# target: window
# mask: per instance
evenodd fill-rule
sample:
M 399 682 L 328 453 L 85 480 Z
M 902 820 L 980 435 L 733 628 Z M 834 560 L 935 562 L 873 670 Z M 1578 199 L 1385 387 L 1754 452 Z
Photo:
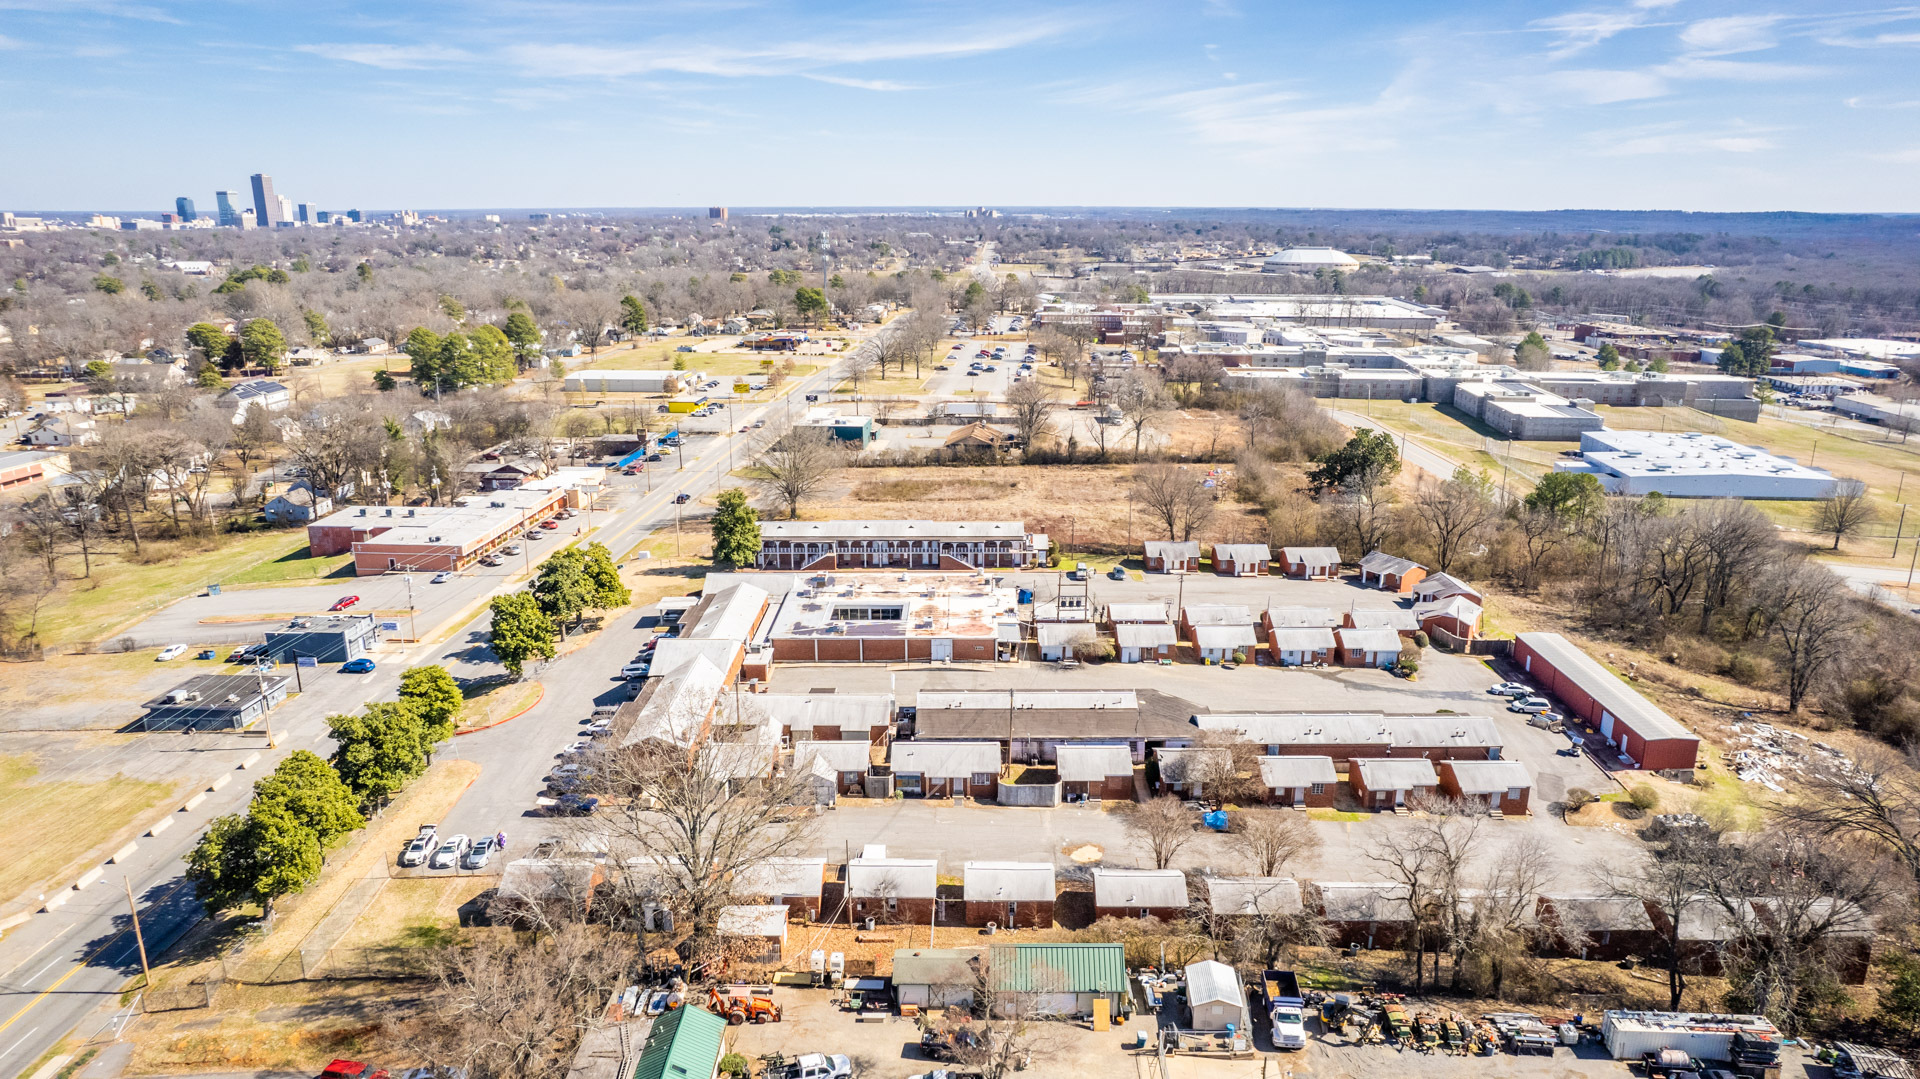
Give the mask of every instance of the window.
M 890 913 L 898 910 L 898 898 L 889 896 L 886 901 L 886 908 Z
M 835 607 L 832 612 L 832 619 L 836 621 L 898 621 L 903 619 L 904 611 L 903 605 L 889 606 L 861 607 Z
M 1326 792 L 1326 784 L 1322 783 L 1315 783 L 1311 785 L 1311 794 L 1316 795 L 1324 795 Z
M 993 782 L 996 777 L 996 773 L 986 772 L 976 772 L 971 774 L 971 783 L 975 786 L 984 786 Z

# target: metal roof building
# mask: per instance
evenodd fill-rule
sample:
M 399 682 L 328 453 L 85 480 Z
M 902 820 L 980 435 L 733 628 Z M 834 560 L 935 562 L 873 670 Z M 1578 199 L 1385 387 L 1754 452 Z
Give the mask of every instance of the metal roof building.
M 1121 869 L 1099 867 L 1092 871 L 1096 909 L 1164 909 L 1185 907 L 1188 902 L 1186 875 L 1179 869 Z
M 1203 1030 L 1247 1029 L 1249 1017 L 1245 990 L 1236 971 L 1231 966 L 1214 960 L 1204 960 L 1188 965 L 1185 969 L 1187 999 L 1193 1028 Z
M 1604 738 L 1637 767 L 1648 770 L 1691 770 L 1695 765 L 1699 743 L 1698 737 L 1558 633 L 1532 632 L 1518 634 L 1511 659 L 1557 698 L 1570 711 L 1598 727 Z
M 1265 877 L 1218 877 L 1208 879 L 1209 907 L 1213 914 L 1223 916 L 1279 915 L 1283 916 L 1297 914 L 1302 910 L 1301 890 L 1297 882 L 1289 878 Z
M 1051 863 L 1019 862 L 969 861 L 963 865 L 963 899 L 969 902 L 1053 902 L 1056 894 L 1055 871 Z

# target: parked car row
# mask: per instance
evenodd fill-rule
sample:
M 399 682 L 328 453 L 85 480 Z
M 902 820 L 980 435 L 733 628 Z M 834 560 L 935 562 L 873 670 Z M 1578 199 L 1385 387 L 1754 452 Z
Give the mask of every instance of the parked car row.
M 472 839 L 463 833 L 441 837 L 435 824 L 425 824 L 399 855 L 398 864 L 405 868 L 424 866 L 428 869 L 453 869 L 478 870 L 486 867 L 494 854 L 505 849 L 504 833 Z

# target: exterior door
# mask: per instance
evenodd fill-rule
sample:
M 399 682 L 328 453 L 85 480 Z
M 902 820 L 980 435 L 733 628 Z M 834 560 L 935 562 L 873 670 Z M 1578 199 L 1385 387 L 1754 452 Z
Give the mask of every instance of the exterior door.
M 1015 927 L 1017 919 L 1017 903 L 1013 902 L 1009 902 L 1006 906 L 1005 919 L 1004 925 L 1009 928 Z
M 933 638 L 930 643 L 930 655 L 933 660 L 951 660 L 953 655 L 953 641 L 949 638 Z
M 1603 711 L 1601 722 L 1601 733 L 1607 740 L 1612 741 L 1612 735 L 1614 722 L 1614 718 L 1609 712 Z

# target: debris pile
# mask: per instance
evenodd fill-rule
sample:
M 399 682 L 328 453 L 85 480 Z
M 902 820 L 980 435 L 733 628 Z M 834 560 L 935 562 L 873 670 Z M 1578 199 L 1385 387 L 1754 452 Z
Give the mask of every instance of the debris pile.
M 1806 735 L 1752 719 L 1752 713 L 1741 713 L 1747 721 L 1729 724 L 1729 743 L 1740 746 L 1728 755 L 1729 766 L 1741 781 L 1761 785 L 1776 793 L 1784 792 L 1788 783 L 1856 773 L 1858 768 L 1840 749 L 1811 739 Z

